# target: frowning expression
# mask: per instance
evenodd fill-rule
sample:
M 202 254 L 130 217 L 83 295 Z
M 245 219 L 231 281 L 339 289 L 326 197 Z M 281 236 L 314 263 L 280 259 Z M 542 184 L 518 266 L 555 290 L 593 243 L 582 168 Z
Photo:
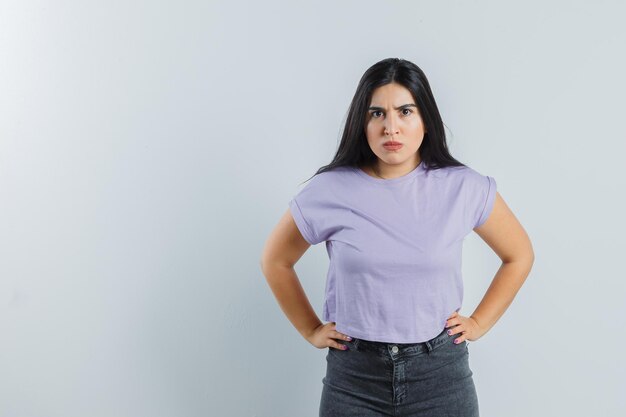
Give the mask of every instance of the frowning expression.
M 391 83 L 377 88 L 373 93 L 366 118 L 366 134 L 368 143 L 372 151 L 379 159 L 379 163 L 391 165 L 415 165 L 419 159 L 418 150 L 422 143 L 426 130 L 418 108 L 410 91 L 400 84 Z

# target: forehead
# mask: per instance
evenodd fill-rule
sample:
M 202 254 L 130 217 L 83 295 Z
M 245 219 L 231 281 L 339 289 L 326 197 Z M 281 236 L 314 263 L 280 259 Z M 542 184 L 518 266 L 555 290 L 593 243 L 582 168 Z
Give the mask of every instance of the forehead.
M 377 106 L 398 106 L 406 104 L 416 104 L 409 90 L 403 86 L 396 83 L 391 83 L 377 88 L 373 91 L 370 105 Z

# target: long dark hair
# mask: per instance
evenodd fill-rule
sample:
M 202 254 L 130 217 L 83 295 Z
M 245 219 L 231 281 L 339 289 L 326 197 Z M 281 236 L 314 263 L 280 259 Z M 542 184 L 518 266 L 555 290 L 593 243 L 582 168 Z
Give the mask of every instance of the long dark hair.
M 428 81 L 423 71 L 415 64 L 407 60 L 396 58 L 389 58 L 378 62 L 369 68 L 364 74 L 360 80 L 349 108 L 341 140 L 333 160 L 327 165 L 320 168 L 313 176 L 342 166 L 360 167 L 369 166 L 376 162 L 377 157 L 372 151 L 368 143 L 365 131 L 366 116 L 373 92 L 378 87 L 392 83 L 398 83 L 410 91 L 418 107 L 425 126 L 426 133 L 419 149 L 420 156 L 426 170 L 437 169 L 450 166 L 466 166 L 452 157 L 448 150 L 443 123 Z

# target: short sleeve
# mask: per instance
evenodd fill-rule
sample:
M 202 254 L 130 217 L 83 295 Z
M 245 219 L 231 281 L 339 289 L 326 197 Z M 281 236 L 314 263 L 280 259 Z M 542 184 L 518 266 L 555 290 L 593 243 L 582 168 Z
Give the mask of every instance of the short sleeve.
M 497 187 L 496 180 L 492 177 L 478 174 L 471 191 L 471 195 L 469 199 L 471 206 L 469 210 L 472 216 L 471 220 L 472 228 L 478 227 L 485 223 L 493 208 L 495 200 Z
M 481 181 L 482 183 L 478 190 L 477 194 L 478 204 L 474 216 L 475 220 L 473 228 L 480 226 L 487 221 L 487 219 L 491 213 L 496 197 L 496 180 L 492 177 L 485 175 Z
M 308 214 L 308 209 L 307 212 L 307 216 L 304 215 L 300 206 L 298 202 L 298 195 L 289 202 L 290 211 L 295 222 L 300 232 L 304 238 L 309 244 L 314 245 L 319 243 L 317 236 L 314 232 L 314 228 L 309 225 Z
M 318 174 L 311 179 L 291 200 L 289 204 L 290 211 L 295 222 L 304 239 L 311 245 L 315 245 L 323 241 L 327 240 L 331 231 L 329 222 L 332 217 L 332 206 L 328 188 L 323 185 L 324 181 L 320 176 L 324 174 Z

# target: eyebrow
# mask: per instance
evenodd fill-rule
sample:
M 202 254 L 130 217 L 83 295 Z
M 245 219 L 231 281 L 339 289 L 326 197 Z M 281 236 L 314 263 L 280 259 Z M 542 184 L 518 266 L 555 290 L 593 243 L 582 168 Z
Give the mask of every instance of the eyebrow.
M 414 107 L 417 108 L 417 105 L 415 104 L 405 104 L 400 106 L 393 109 L 398 110 L 399 110 L 410 107 Z M 367 109 L 370 110 L 378 110 L 382 111 L 385 110 L 381 107 L 375 106 L 371 106 Z

